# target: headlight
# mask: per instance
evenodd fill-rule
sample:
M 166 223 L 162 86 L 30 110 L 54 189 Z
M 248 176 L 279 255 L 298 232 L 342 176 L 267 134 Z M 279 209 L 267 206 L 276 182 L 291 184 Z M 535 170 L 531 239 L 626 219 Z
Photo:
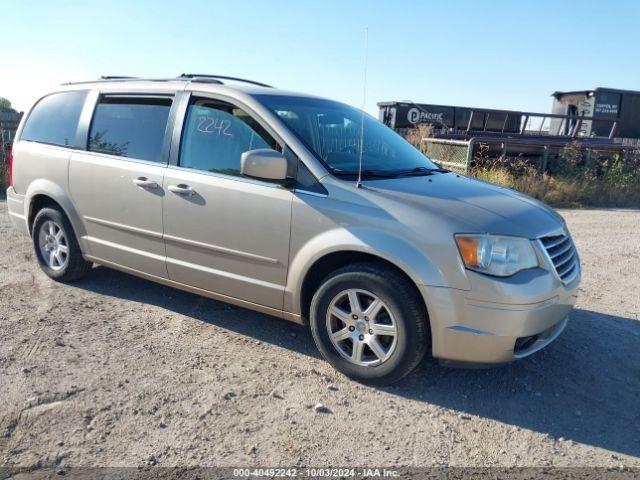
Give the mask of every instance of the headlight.
M 531 241 L 525 238 L 491 235 L 475 235 L 461 234 L 455 236 L 456 243 L 466 267 L 472 270 L 491 275 L 504 277 L 512 275 L 522 270 L 538 266 L 538 260 Z

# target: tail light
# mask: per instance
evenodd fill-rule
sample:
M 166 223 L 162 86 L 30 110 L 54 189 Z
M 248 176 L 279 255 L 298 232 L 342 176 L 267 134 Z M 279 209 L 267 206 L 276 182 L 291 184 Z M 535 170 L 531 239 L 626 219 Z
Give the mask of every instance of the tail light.
M 9 186 L 13 188 L 13 152 L 11 149 L 9 156 L 8 164 L 9 180 Z

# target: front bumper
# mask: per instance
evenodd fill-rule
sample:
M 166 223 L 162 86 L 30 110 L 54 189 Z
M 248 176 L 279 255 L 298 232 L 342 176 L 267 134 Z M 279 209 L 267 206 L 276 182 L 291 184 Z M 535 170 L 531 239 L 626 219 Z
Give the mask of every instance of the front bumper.
M 566 325 L 569 314 L 577 298 L 576 292 L 580 279 L 580 274 L 568 285 L 564 285 L 552 274 L 546 270 L 539 268 L 522 272 L 508 279 L 495 279 L 471 272 L 470 279 L 473 286 L 469 292 L 450 288 L 422 286 L 421 290 L 428 308 L 431 327 L 433 356 L 445 361 L 467 363 L 492 364 L 509 362 L 529 355 L 543 348 L 558 337 Z

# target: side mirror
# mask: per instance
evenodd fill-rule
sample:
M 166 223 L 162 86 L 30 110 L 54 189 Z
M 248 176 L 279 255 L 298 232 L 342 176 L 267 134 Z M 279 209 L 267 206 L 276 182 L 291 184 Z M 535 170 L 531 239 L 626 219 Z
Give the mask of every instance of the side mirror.
M 287 160 L 283 154 L 271 149 L 254 149 L 242 153 L 241 158 L 241 175 L 261 180 L 280 183 L 287 183 Z

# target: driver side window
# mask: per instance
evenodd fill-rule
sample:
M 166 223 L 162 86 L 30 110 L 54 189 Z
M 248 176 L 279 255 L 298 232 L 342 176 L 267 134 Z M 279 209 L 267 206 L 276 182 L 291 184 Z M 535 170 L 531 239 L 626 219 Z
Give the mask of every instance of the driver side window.
M 181 167 L 236 176 L 240 176 L 240 156 L 246 151 L 261 148 L 269 148 L 282 151 L 273 137 L 255 120 L 245 111 L 231 104 L 213 100 L 197 99 L 189 105 L 184 126 L 180 150 L 179 164 Z

